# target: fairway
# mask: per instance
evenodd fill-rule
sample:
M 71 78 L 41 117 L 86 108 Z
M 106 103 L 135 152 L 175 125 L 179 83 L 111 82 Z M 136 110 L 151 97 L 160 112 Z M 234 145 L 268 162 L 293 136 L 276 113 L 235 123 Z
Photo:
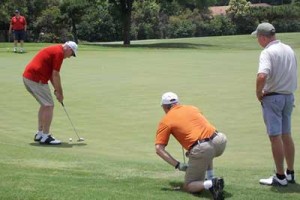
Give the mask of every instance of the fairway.
M 54 118 L 50 132 L 64 143 L 59 146 L 43 146 L 33 142 L 33 137 L 36 131 L 38 105 L 25 89 L 22 80 L 22 74 L 25 66 L 39 49 L 51 44 L 25 43 L 26 54 L 12 54 L 12 44 L 0 43 L 0 130 L 1 134 L 0 147 L 0 200 L 142 200 L 211 199 L 210 193 L 206 191 L 199 195 L 193 195 L 173 190 L 173 186 L 179 186 L 183 183 L 184 173 L 175 170 L 156 155 L 154 147 L 154 141 L 157 124 L 164 114 L 160 106 L 160 99 L 163 92 L 172 91 L 177 93 L 182 104 L 191 104 L 199 107 L 204 114 L 219 130 L 227 135 L 228 143 L 224 155 L 214 160 L 215 175 L 225 177 L 225 199 L 243 200 L 300 199 L 300 185 L 296 184 L 283 188 L 261 186 L 258 182 L 260 178 L 266 178 L 272 175 L 274 166 L 268 139 L 266 135 L 259 104 L 255 94 L 255 82 L 261 48 L 254 37 L 244 36 L 211 37 L 165 40 L 133 41 L 132 47 L 124 48 L 118 43 L 80 44 L 76 58 L 65 59 L 61 71 L 61 75 L 65 98 L 64 104 L 80 136 L 85 138 L 85 142 L 77 143 L 74 131 L 61 105 L 55 100 Z M 300 97 L 298 88 L 295 95 L 296 99 L 292 128 L 296 151 L 295 169 L 297 182 L 300 182 L 300 161 L 298 156 L 300 149 Z M 293 47 L 297 55 L 299 68 L 300 56 L 300 33 L 277 34 L 277 38 Z M 166 149 L 177 159 L 182 161 L 182 148 L 172 137 Z M 73 138 L 73 142 L 69 142 L 69 138 Z

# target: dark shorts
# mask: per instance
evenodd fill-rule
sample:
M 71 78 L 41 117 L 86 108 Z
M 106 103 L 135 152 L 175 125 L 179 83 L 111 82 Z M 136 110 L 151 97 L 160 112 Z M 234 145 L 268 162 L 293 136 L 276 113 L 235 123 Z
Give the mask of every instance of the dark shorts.
M 14 30 L 14 39 L 19 41 L 22 40 L 24 41 L 25 37 L 25 31 L 23 30 Z

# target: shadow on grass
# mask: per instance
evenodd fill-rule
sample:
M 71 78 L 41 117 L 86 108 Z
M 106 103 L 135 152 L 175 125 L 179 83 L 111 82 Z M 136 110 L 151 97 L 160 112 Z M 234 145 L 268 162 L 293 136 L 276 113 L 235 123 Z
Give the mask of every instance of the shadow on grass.
M 24 54 L 28 53 L 28 51 L 24 51 L 22 52 L 13 52 L 11 53 L 18 54 Z
M 276 187 L 271 187 L 271 191 L 281 193 L 300 193 L 300 185 L 297 183 L 293 184 L 288 184 L 288 186 L 286 187 L 274 186 Z
M 215 45 L 205 44 L 186 43 L 182 43 L 178 42 L 179 43 L 162 43 L 144 44 L 137 44 L 133 43 L 128 46 L 124 46 L 123 44 L 88 44 L 86 45 L 97 46 L 110 47 L 123 48 L 121 47 L 128 48 L 149 48 L 174 49 L 200 49 L 204 47 L 206 48 L 209 47 L 216 47 Z
M 165 191 L 171 191 L 182 192 L 186 193 L 183 188 L 183 183 L 181 182 L 171 182 L 169 183 L 170 187 L 166 188 L 163 188 L 160 190 Z M 199 196 L 209 199 L 213 198 L 212 197 L 211 193 L 208 191 L 204 190 L 203 192 L 193 193 L 190 194 L 197 197 L 201 197 Z M 228 192 L 227 193 L 224 189 L 224 195 L 225 199 L 228 198 L 232 197 L 232 194 Z
M 84 143 L 67 143 L 63 142 L 59 145 L 51 145 L 36 143 L 30 143 L 31 146 L 39 147 L 43 148 L 47 147 L 50 148 L 71 148 L 75 146 L 85 146 L 88 144 Z
M 0 48 L 0 53 L 5 53 L 18 54 L 24 54 L 28 53 L 28 51 L 20 52 L 13 52 L 12 50 L 3 48 Z

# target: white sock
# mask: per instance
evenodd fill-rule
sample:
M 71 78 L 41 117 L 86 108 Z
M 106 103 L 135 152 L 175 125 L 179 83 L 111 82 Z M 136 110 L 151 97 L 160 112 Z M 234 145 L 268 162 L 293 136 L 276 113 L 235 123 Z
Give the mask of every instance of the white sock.
M 42 133 L 42 135 L 41 142 L 45 142 L 48 137 L 48 134 Z
M 42 133 L 42 138 L 46 138 L 44 139 L 48 138 L 49 134 L 47 133 Z
M 37 133 L 38 134 L 43 134 L 43 131 L 38 130 Z
M 206 172 L 206 176 L 207 180 L 212 180 L 214 176 L 214 172 L 213 169 L 211 170 L 207 170 Z
M 205 189 L 208 190 L 213 186 L 211 185 L 213 185 L 211 180 L 206 180 L 206 182 L 205 180 L 203 184 Z

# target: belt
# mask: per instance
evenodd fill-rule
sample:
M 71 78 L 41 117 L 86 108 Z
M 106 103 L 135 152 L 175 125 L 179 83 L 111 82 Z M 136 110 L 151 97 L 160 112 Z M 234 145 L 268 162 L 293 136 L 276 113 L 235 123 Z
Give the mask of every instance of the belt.
M 269 93 L 263 95 L 265 96 L 270 96 L 277 95 L 281 95 L 281 94 L 276 92 L 273 92 Z
M 190 147 L 190 150 L 195 146 L 202 143 L 211 141 L 212 140 L 218 135 L 218 133 L 217 135 L 218 131 L 215 131 L 209 138 L 205 138 L 200 140 L 195 141 Z

